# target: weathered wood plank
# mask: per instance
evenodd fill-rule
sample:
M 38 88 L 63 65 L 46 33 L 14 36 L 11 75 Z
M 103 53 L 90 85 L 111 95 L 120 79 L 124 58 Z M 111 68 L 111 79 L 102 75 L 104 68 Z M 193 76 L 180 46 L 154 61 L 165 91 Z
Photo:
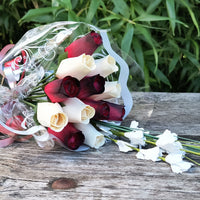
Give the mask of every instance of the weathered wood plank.
M 24 199 L 28 200 L 45 199 L 51 200 L 56 199 L 103 199 L 107 200 L 114 199 L 176 199 L 180 198 L 185 199 L 200 199 L 199 183 L 200 181 L 200 168 L 196 167 L 192 168 L 189 173 L 177 174 L 172 173 L 170 167 L 165 163 L 161 162 L 155 163 L 136 159 L 134 151 L 126 154 L 119 152 L 117 147 L 113 144 L 107 144 L 98 151 L 92 149 L 86 152 L 69 152 L 58 146 L 49 151 L 41 149 L 33 142 L 22 144 L 16 143 L 9 147 L 0 149 L 0 200 Z M 135 119 L 139 121 L 142 127 L 152 131 L 161 132 L 167 128 L 175 132 L 180 135 L 198 137 L 200 136 L 200 125 L 199 121 L 200 111 L 200 94 L 178 94 L 156 93 L 133 93 L 134 105 L 132 112 L 126 119 L 125 124 L 129 124 L 131 120 Z M 77 187 L 66 190 L 54 190 L 50 187 L 50 183 L 54 180 L 61 177 L 72 178 L 77 182 Z

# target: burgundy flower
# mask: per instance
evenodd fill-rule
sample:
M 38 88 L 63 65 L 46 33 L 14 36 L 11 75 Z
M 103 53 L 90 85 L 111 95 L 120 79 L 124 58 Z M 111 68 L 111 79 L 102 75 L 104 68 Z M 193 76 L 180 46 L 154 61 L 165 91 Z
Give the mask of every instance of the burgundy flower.
M 76 78 L 69 76 L 64 77 L 66 78 L 61 79 L 57 79 L 47 84 L 44 89 L 45 92 L 51 101 L 51 102 L 55 103 L 56 102 L 61 102 L 65 100 L 69 97 L 75 97 L 78 95 L 80 88 L 80 83 Z
M 81 99 L 84 99 L 92 95 L 96 94 L 100 94 L 104 92 L 105 88 L 104 85 L 105 87 L 105 80 L 102 76 L 98 75 L 97 75 L 90 77 L 86 77 L 81 80 L 80 83 L 80 91 L 77 97 Z
M 20 115 L 16 115 L 18 116 L 14 116 L 8 119 L 6 123 L 6 125 L 16 130 L 23 130 L 23 128 L 21 126 L 22 121 L 23 123 L 24 117 Z
M 60 132 L 56 132 L 48 128 L 48 132 L 51 134 L 52 134 L 61 140 L 69 149 L 74 150 L 81 146 L 82 145 L 85 139 L 85 138 L 82 132 L 75 128 L 73 124 L 72 123 L 68 123 L 66 127 Z
M 124 106 L 108 102 L 104 101 L 95 101 L 87 99 L 83 101 L 85 102 L 84 103 L 89 105 L 95 108 L 95 114 L 94 119 L 99 120 L 119 121 L 122 121 L 123 115 L 124 117 L 125 111 Z
M 93 31 L 81 38 L 76 40 L 69 45 L 69 46 L 65 48 L 65 52 L 69 53 L 68 54 L 68 58 L 75 57 L 79 56 L 84 53 L 87 55 L 92 55 L 99 45 L 100 46 L 102 44 L 102 40 L 100 35 L 98 34 Z

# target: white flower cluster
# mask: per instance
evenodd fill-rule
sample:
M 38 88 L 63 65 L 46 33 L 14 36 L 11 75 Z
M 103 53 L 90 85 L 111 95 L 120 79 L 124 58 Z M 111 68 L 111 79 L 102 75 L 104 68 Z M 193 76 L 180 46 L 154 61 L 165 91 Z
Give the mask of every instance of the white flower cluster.
M 138 152 L 135 156 L 139 159 L 143 159 L 155 161 L 160 161 L 163 154 L 167 154 L 166 158 L 165 156 L 165 161 L 170 164 L 171 168 L 174 173 L 181 173 L 187 171 L 191 168 L 192 164 L 192 163 L 184 161 L 183 160 L 185 153 L 183 150 L 182 144 L 178 141 L 177 140 L 177 134 L 173 133 L 170 132 L 172 131 L 166 130 L 161 134 L 157 136 L 158 138 L 156 142 L 156 146 L 152 148 L 146 149 L 141 149 L 142 146 L 145 146 L 145 142 L 146 138 L 145 139 L 144 133 L 145 133 L 143 128 L 138 128 L 138 122 L 134 121 L 133 120 L 130 126 L 133 130 L 133 131 L 124 133 L 124 136 L 130 140 L 130 143 L 121 140 L 117 140 L 116 143 L 119 147 L 119 150 L 123 152 L 133 151 L 133 149 L 139 147 Z

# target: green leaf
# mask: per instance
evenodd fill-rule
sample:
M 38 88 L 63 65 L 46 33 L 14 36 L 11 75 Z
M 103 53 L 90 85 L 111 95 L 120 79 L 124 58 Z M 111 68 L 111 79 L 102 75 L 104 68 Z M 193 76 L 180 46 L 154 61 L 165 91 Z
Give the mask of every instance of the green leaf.
M 190 5 L 187 0 L 181 0 L 182 4 L 185 5 L 186 9 L 187 8 L 193 22 L 197 30 L 198 36 L 200 36 L 200 31 L 199 26 L 194 13 L 191 8 Z
M 119 19 L 121 18 L 117 15 L 111 15 L 109 16 L 101 19 L 98 21 L 110 21 L 114 19 Z
M 180 50 L 183 52 L 185 58 L 189 59 L 192 64 L 193 62 L 193 65 L 197 67 L 198 70 L 200 70 L 200 64 L 196 58 L 195 58 L 194 54 L 193 54 L 188 51 L 184 49 Z
M 87 12 L 86 20 L 87 22 L 91 22 L 91 21 L 96 13 L 99 6 L 101 2 L 101 0 L 92 0 L 90 4 L 88 14 Z
M 150 14 L 154 12 L 158 7 L 162 0 L 155 0 L 151 2 L 148 7 L 146 11 L 147 11 L 148 14 Z
M 68 10 L 68 20 L 71 21 L 79 21 L 79 18 L 74 11 L 70 10 L 69 12 Z
M 196 41 L 192 39 L 191 38 L 192 43 L 193 43 L 196 57 L 197 60 L 199 60 L 199 44 L 196 42 L 198 41 Z
M 129 18 L 130 15 L 129 8 L 125 1 L 123 0 L 112 0 L 113 4 L 114 2 L 115 8 L 116 10 L 124 16 L 124 17 Z
M 39 19 L 37 18 L 47 15 L 45 14 L 49 14 L 59 9 L 58 7 L 46 7 L 46 8 L 30 9 L 19 21 L 20 25 L 21 24 L 25 22 L 35 21 L 33 20 L 35 19 Z M 41 21 L 36 20 L 39 22 Z
M 156 21 L 169 21 L 171 20 L 172 22 L 176 22 L 181 24 L 185 26 L 186 27 L 188 27 L 188 25 L 184 23 L 179 20 L 173 19 L 168 17 L 155 15 L 150 15 L 146 13 L 143 13 L 142 15 L 138 17 L 133 20 L 134 22 L 138 21 L 143 22 L 143 21 L 147 22 Z
M 175 31 L 174 33 L 175 30 L 176 22 L 174 21 L 176 18 L 175 4 L 174 0 L 166 0 L 166 5 L 168 13 L 168 15 L 171 19 L 170 20 L 170 24 L 172 31 L 173 35 L 175 35 Z M 171 20 L 172 19 L 174 20 Z
M 152 73 L 154 73 L 155 77 L 160 81 L 167 85 L 171 88 L 172 87 L 169 80 L 168 79 L 163 73 L 160 69 L 156 68 L 158 69 L 155 70 L 156 67 L 152 65 L 150 65 L 148 66 Z
M 143 27 L 136 25 L 137 31 L 139 31 L 141 35 L 142 34 L 144 36 L 144 40 L 151 45 L 153 52 L 155 60 L 156 67 L 155 70 L 157 69 L 158 65 L 158 54 L 156 48 L 152 39 L 152 38 L 151 34 L 149 30 Z
M 121 49 L 123 53 L 123 51 L 126 52 L 128 54 L 131 47 L 131 45 L 133 37 L 134 30 L 133 25 L 129 24 L 127 24 L 126 27 L 124 36 L 121 42 Z
M 135 37 L 133 39 L 133 47 L 135 54 L 135 55 L 137 59 L 138 64 L 144 69 L 145 62 L 144 60 L 144 56 L 142 46 L 139 40 Z
M 71 0 L 57 0 L 57 3 L 59 3 L 58 7 L 59 5 L 63 7 L 67 10 L 71 10 L 72 8 Z M 56 2 L 53 3 L 56 5 Z
M 145 91 L 148 92 L 150 88 L 150 83 L 149 70 L 147 66 L 145 64 L 144 68 L 144 72 L 145 82 Z
M 180 53 L 178 53 L 174 54 L 174 55 L 170 62 L 169 67 L 169 74 L 174 70 L 178 61 L 180 57 Z

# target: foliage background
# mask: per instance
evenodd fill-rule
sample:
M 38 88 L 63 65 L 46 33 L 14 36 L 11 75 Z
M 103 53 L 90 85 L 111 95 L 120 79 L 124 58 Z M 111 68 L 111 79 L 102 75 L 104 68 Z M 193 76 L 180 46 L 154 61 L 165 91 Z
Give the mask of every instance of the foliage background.
M 144 85 L 143 90 L 148 91 L 187 92 L 200 92 L 200 69 L 199 56 L 200 34 L 199 22 L 200 22 L 200 0 L 103 0 L 0 0 L 0 49 L 5 45 L 9 43 L 16 43 L 27 30 L 36 26 L 57 21 L 83 21 L 97 26 L 101 28 L 110 29 L 109 35 L 122 51 L 124 57 L 128 56 L 136 60 L 144 74 Z M 134 72 L 134 67 L 130 64 L 130 78 L 128 84 L 131 90 L 134 90 L 134 83 L 135 79 Z

